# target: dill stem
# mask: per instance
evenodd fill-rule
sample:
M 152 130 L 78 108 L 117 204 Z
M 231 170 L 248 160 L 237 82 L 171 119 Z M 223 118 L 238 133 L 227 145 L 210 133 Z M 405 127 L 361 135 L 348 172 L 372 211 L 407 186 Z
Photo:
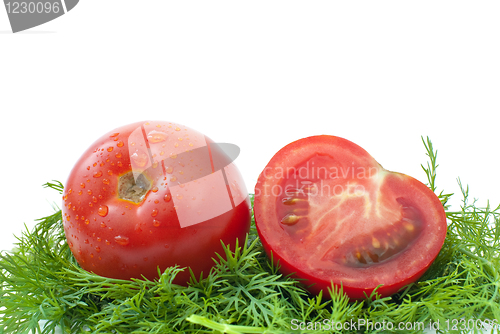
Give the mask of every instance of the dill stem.
M 464 254 L 477 260 L 479 260 L 484 263 L 489 270 L 492 275 L 494 279 L 493 280 L 495 288 L 494 293 L 491 298 L 490 301 L 494 301 L 497 296 L 499 287 L 499 277 L 498 272 L 493 268 L 495 268 L 493 264 L 489 261 L 461 247 L 457 249 Z M 484 313 L 486 309 L 485 307 L 479 316 L 480 319 Z
M 237 325 L 222 324 L 211 320 L 205 317 L 199 316 L 194 314 L 185 319 L 193 323 L 203 325 L 214 330 L 219 331 L 223 333 L 233 334 L 252 333 L 262 333 L 262 331 L 266 329 L 262 327 L 243 326 Z
M 488 270 L 489 268 L 493 276 L 495 276 L 495 281 L 498 277 L 498 275 L 494 269 L 494 264 L 482 257 L 478 256 L 475 254 L 461 247 L 457 249 L 462 252 L 464 254 L 469 256 L 473 258 L 481 261 L 488 266 Z

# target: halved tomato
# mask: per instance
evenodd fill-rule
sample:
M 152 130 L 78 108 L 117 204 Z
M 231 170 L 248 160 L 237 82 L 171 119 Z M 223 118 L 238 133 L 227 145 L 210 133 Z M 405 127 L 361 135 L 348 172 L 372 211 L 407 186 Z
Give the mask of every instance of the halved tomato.
M 281 272 L 302 279 L 310 292 L 316 294 L 323 290 L 327 296 L 332 283 L 342 287 L 351 299 L 362 299 L 380 285 L 377 292 L 383 296 L 391 295 L 406 285 L 417 280 L 426 270 L 437 256 L 444 242 L 447 228 L 445 212 L 439 199 L 428 187 L 410 176 L 385 170 L 364 149 L 345 139 L 332 136 L 315 136 L 296 141 L 284 147 L 273 157 L 259 177 L 255 190 L 255 201 L 254 208 L 257 230 L 267 253 L 281 266 Z

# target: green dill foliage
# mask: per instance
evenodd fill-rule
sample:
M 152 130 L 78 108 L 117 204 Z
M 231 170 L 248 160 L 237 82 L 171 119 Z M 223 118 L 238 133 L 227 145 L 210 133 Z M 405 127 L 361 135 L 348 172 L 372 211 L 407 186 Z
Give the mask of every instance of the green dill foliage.
M 215 267 L 207 277 L 193 277 L 188 288 L 172 284 L 174 277 L 184 268 L 169 268 L 154 281 L 136 279 L 129 281 L 105 278 L 82 270 L 75 261 L 65 239 L 60 211 L 39 220 L 34 229 L 23 231 L 13 251 L 0 253 L 0 333 L 53 333 L 57 331 L 68 333 L 326 333 L 334 332 L 334 324 L 344 324 L 342 332 L 363 333 L 377 332 L 376 324 L 391 323 L 397 329 L 398 324 L 439 324 L 439 332 L 472 332 L 491 321 L 500 319 L 500 259 L 500 207 L 478 207 L 475 200 L 470 200 L 468 187 L 464 188 L 459 180 L 463 203 L 458 211 L 450 211 L 447 202 L 451 195 L 440 192 L 438 196 L 445 207 L 448 220 L 448 234 L 440 254 L 422 278 L 391 297 L 381 298 L 375 294 L 364 301 L 350 302 L 339 287 L 333 287 L 330 293 L 331 300 L 309 295 L 296 280 L 283 276 L 265 255 L 253 221 L 250 233 L 245 244 L 230 248 L 223 244 L 225 253 L 215 259 Z M 436 192 L 436 153 L 429 138 L 423 141 L 430 161 L 423 167 L 428 179 L 428 186 Z M 62 184 L 55 182 L 44 185 L 62 193 Z M 423 328 L 415 326 L 401 332 L 423 332 Z M 372 325 L 357 326 L 361 320 Z

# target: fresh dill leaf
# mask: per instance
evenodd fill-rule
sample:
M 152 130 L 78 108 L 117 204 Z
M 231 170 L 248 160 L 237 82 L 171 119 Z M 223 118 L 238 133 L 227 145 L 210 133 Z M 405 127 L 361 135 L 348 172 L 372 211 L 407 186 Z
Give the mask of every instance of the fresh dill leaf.
M 428 181 L 427 185 L 434 193 L 436 190 L 436 171 L 438 166 L 437 161 L 437 150 L 434 150 L 432 143 L 428 136 L 425 141 L 422 136 L 422 141 L 425 147 L 426 151 L 426 155 L 428 156 L 429 160 L 427 163 L 427 167 L 420 165 L 426 174 Z M 450 207 L 447 204 L 449 198 L 454 194 L 444 194 L 442 190 L 438 197 L 446 210 Z
M 51 188 L 57 191 L 61 194 L 63 193 L 64 188 L 63 184 L 59 181 L 53 180 L 53 182 L 48 182 L 43 185 L 44 188 Z
M 459 210 L 451 211 L 447 203 L 452 194 L 440 192 L 438 196 L 446 210 L 448 230 L 444 246 L 435 261 L 420 280 L 406 287 L 392 297 L 380 298 L 375 292 L 364 301 L 350 302 L 341 287 L 332 286 L 329 300 L 308 294 L 298 282 L 279 273 L 279 266 L 266 256 L 253 222 L 246 242 L 233 248 L 223 244 L 224 253 L 216 258 L 214 268 L 204 277 L 192 277 L 190 286 L 184 287 L 172 283 L 178 273 L 189 269 L 173 267 L 159 273 L 158 280 L 116 280 L 95 275 L 80 268 L 71 253 L 65 239 L 60 211 L 39 220 L 33 229 L 24 231 L 12 251 L 0 253 L 0 333 L 54 333 L 57 327 L 64 333 L 328 333 L 334 332 L 334 324 L 344 324 L 362 319 L 366 322 L 399 324 L 441 322 L 440 332 L 449 332 L 443 326 L 452 319 L 479 320 L 483 321 L 500 319 L 500 207 L 478 207 L 475 200 L 470 200 L 468 186 L 464 187 L 458 179 L 463 200 Z M 436 193 L 437 154 L 429 138 L 422 138 L 429 161 L 423 168 L 428 180 L 428 186 Z M 369 333 L 378 331 L 365 325 L 347 329 L 343 327 L 342 332 Z M 60 182 L 54 181 L 44 186 L 61 192 L 63 187 Z M 414 328 L 403 331 L 407 333 L 422 333 L 423 328 Z M 469 332 L 469 327 L 463 330 L 459 327 L 455 332 Z

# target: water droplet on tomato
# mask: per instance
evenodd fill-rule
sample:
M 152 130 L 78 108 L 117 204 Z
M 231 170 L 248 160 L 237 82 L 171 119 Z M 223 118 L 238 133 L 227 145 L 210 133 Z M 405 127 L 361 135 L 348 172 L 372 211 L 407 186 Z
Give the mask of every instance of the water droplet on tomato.
M 119 133 L 112 133 L 114 134 L 110 135 L 111 138 L 115 137 L 119 135 Z
M 163 132 L 155 130 L 153 130 L 148 133 L 147 138 L 150 143 L 157 143 L 165 141 L 167 138 L 167 134 Z
M 93 176 L 94 178 L 98 178 L 102 176 L 102 171 L 98 171 L 94 173 Z
M 101 247 L 97 246 L 95 248 L 96 252 L 98 252 L 99 253 L 101 249 L 99 248 Z
M 114 156 L 117 158 L 121 158 L 122 156 L 122 154 L 120 153 L 118 153 Z
M 151 215 L 152 217 L 156 217 L 158 213 L 158 211 L 155 207 L 155 209 L 153 209 Z
M 173 182 L 177 180 L 178 179 L 174 176 L 173 175 L 170 179 L 171 182 Z
M 129 238 L 124 236 L 119 235 L 115 237 L 114 238 L 115 242 L 119 244 L 120 245 L 125 246 L 129 244 Z
M 103 181 L 102 182 L 107 185 L 111 184 L 110 183 L 109 179 L 103 179 Z
M 158 191 L 158 186 L 157 188 L 156 186 L 152 188 L 151 191 L 155 193 Z
M 177 158 L 177 154 L 172 153 L 171 155 L 170 153 L 170 158 L 172 159 L 176 159 Z
M 107 227 L 106 226 L 105 222 L 101 222 L 100 226 L 103 228 Z
M 179 200 L 183 198 L 184 197 L 180 194 L 179 194 L 176 196 Z
M 81 188 L 85 188 L 85 184 L 83 183 L 81 183 L 80 186 Z
M 180 131 L 181 129 L 177 126 L 175 129 L 175 131 Z
M 173 167 L 172 166 L 168 166 L 165 171 L 167 172 L 165 173 L 172 174 L 173 172 Z
M 98 210 L 98 214 L 102 217 L 105 217 L 108 213 L 108 207 L 105 205 L 101 205 Z
M 159 202 L 159 200 L 157 199 L 153 201 L 155 202 L 153 203 L 158 204 Z
M 160 221 L 159 221 L 155 219 L 154 221 L 153 219 L 153 226 L 158 227 L 160 226 Z
M 113 150 L 113 147 L 108 147 L 107 151 L 110 152 L 114 151 Z
M 117 147 L 123 147 L 124 146 L 124 142 L 123 141 L 119 141 L 117 144 Z
M 142 167 L 143 167 L 147 164 L 148 160 L 148 156 L 144 153 L 139 151 L 132 154 L 131 158 L 137 166 Z
M 165 202 L 169 202 L 171 199 L 171 195 L 170 194 L 166 194 L 164 197 Z
M 113 171 L 112 170 L 109 170 L 107 171 L 108 175 L 111 175 L 109 176 L 113 175 Z
M 90 223 L 89 219 L 86 219 L 85 221 L 85 225 L 86 223 L 87 225 Z

